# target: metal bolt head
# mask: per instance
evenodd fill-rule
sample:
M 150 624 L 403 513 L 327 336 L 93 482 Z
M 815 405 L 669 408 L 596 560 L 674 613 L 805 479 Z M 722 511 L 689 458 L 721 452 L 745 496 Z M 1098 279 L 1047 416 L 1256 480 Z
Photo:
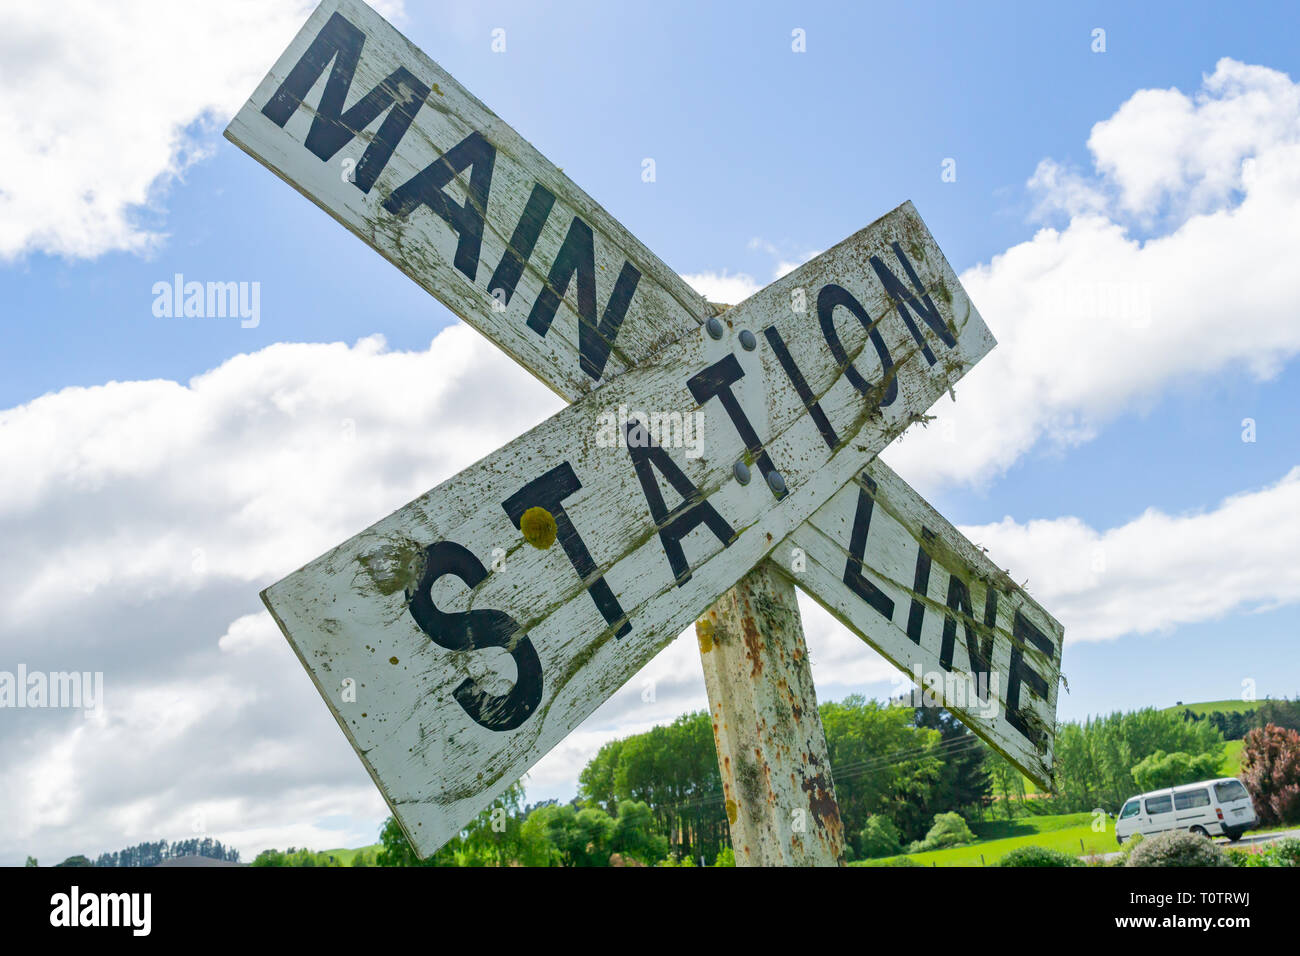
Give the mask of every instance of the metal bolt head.
M 747 464 L 742 460 L 738 460 L 733 467 L 733 473 L 737 481 L 742 485 L 747 485 L 751 479 L 751 473 Z
M 787 488 L 783 478 L 777 471 L 773 470 L 768 473 L 766 477 L 767 483 L 769 487 L 775 494 L 779 495 L 785 493 Z
M 739 334 L 739 340 L 743 349 L 747 351 L 753 351 L 757 345 L 757 341 L 753 332 L 747 329 L 743 329 Z
M 710 317 L 706 323 L 706 330 L 712 339 L 719 340 L 723 337 L 724 331 L 723 323 L 716 317 Z

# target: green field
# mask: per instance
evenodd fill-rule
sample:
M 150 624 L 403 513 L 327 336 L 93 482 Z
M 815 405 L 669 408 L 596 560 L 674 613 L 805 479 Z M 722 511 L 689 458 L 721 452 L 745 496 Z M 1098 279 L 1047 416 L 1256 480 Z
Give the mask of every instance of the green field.
M 1257 709 L 1259 705 L 1259 701 L 1222 700 L 1179 705 L 1163 708 L 1167 712 L 1174 712 L 1181 713 L 1185 710 L 1189 710 L 1199 715 L 1207 715 L 1215 711 L 1226 713 L 1245 712 Z
M 974 844 L 907 855 L 902 858 L 923 866 L 969 866 L 992 865 L 1005 854 L 1021 846 L 1034 845 L 1058 850 L 1074 855 L 1107 853 L 1118 849 L 1114 836 L 1112 819 L 1106 818 L 1103 832 L 1095 832 L 1092 827 L 1093 814 L 1085 813 L 1026 817 L 1011 821 L 976 822 L 970 827 L 980 841 Z M 900 857 L 860 861 L 850 865 L 867 866 L 886 865 Z
M 1225 742 L 1223 761 L 1220 767 L 1221 776 L 1236 776 L 1240 773 L 1242 752 L 1244 744 L 1244 740 L 1234 740 Z

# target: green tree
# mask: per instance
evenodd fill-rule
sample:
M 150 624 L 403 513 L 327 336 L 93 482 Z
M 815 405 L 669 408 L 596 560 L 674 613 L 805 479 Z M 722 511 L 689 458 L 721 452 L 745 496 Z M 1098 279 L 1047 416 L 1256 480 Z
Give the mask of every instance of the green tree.
M 376 864 L 382 867 L 456 866 L 457 862 L 455 853 L 460 837 L 455 837 L 428 858 L 421 860 L 415 852 L 397 820 L 390 816 L 385 822 L 380 834 L 381 850 L 377 853 Z
M 706 711 L 681 716 L 669 725 L 607 743 L 580 774 L 579 799 L 588 806 L 598 806 L 615 816 L 622 801 L 641 801 L 649 806 L 661 831 L 678 854 L 714 856 L 729 837 L 710 719 Z
M 864 857 L 885 857 L 898 854 L 901 849 L 901 837 L 898 829 L 889 817 L 879 814 L 872 814 L 867 820 L 859 835 L 859 850 Z
M 505 866 L 519 858 L 522 850 L 523 801 L 525 793 L 522 781 L 516 781 L 461 832 L 456 850 L 459 866 Z
M 39 865 L 37 859 L 29 855 L 26 858 L 25 867 L 38 867 Z
M 1168 753 L 1158 750 L 1146 757 L 1132 768 L 1132 774 L 1138 788 L 1142 791 L 1147 791 L 1177 786 L 1202 780 L 1217 777 L 1220 760 L 1218 753 L 1213 751 L 1194 756 L 1181 752 Z
M 928 817 L 924 809 L 942 772 L 942 759 L 936 749 L 942 737 L 938 730 L 914 727 L 911 708 L 884 705 L 855 694 L 840 702 L 824 704 L 819 708 L 824 726 L 838 801 L 846 833 L 860 832 L 871 814 L 889 815 L 906 838 L 922 835 Z
M 618 806 L 618 816 L 609 842 L 613 852 L 618 852 L 625 858 L 631 858 L 650 865 L 668 854 L 668 840 L 659 830 L 658 822 L 650 806 L 642 801 L 623 801 Z
M 1060 726 L 1056 742 L 1057 776 L 1062 796 L 1060 810 L 1082 811 L 1100 807 L 1114 811 L 1129 797 L 1143 790 L 1133 776 L 1133 768 L 1156 751 L 1185 753 L 1194 757 L 1209 753 L 1221 755 L 1223 742 L 1220 732 L 1207 721 L 1186 721 L 1177 713 L 1146 709 L 1090 719 L 1081 724 L 1070 723 Z
M 1016 815 L 1018 807 L 1022 806 L 1025 799 L 1025 782 L 1021 771 L 1000 754 L 985 747 L 984 758 L 995 793 L 1001 798 L 995 804 L 995 810 L 1001 813 L 1008 821 Z
M 1281 700 L 1266 699 L 1260 703 L 1256 715 L 1256 723 L 1258 727 L 1264 727 L 1270 724 L 1286 729 L 1300 731 L 1300 700 Z
M 405 866 L 505 866 L 522 856 L 522 803 L 524 795 L 523 781 L 516 781 L 461 831 L 429 857 L 421 862 L 396 819 L 389 816 L 381 830 L 380 839 L 382 846 L 375 859 L 375 865 L 384 867 Z
M 526 826 L 532 826 L 531 834 L 535 841 L 544 836 L 544 845 L 552 846 L 561 866 L 571 867 L 608 865 L 616 822 L 603 809 L 589 807 L 579 810 L 570 804 L 541 806 L 530 814 Z
M 947 710 L 940 707 L 918 707 L 915 712 L 914 724 L 918 727 L 938 730 L 944 755 L 940 775 L 933 785 L 926 809 L 931 814 L 946 811 L 956 811 L 976 818 L 982 816 L 985 809 L 991 802 L 992 784 L 986 757 L 989 750 L 975 734 Z

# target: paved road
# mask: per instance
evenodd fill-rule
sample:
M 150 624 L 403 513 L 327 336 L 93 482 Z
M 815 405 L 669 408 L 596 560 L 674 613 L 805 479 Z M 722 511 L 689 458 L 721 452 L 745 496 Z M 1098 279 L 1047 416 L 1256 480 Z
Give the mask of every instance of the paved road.
M 1235 844 L 1224 837 L 1213 837 L 1213 842 L 1222 847 L 1232 847 L 1243 848 L 1270 842 L 1287 837 L 1300 837 L 1300 828 L 1285 830 L 1245 834 Z M 1110 860 L 1119 856 L 1119 851 L 1103 854 L 1103 859 Z
M 1287 837 L 1300 837 L 1300 828 L 1272 832 L 1248 833 L 1242 836 L 1235 846 L 1242 847 L 1265 843 Z M 1216 837 L 1213 841 L 1222 846 L 1231 846 L 1235 845 L 1223 837 Z

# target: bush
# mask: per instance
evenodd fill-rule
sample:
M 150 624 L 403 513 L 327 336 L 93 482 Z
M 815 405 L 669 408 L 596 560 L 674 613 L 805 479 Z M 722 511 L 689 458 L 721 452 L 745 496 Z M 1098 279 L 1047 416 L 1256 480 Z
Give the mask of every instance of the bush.
M 1239 867 L 1300 867 L 1300 838 L 1285 838 L 1264 845 L 1262 848 L 1254 850 L 1228 850 L 1229 858 Z
M 734 849 L 731 847 L 722 847 L 718 852 L 713 865 L 715 867 L 736 867 Z
M 1114 861 L 1113 865 L 1118 866 L 1126 866 L 1132 854 L 1145 838 L 1141 833 L 1135 833 L 1120 846 L 1118 856 Z
M 954 846 L 975 841 L 975 837 L 964 819 L 956 812 L 948 812 L 935 815 L 932 826 L 922 843 L 923 850 L 931 850 Z
M 859 834 L 859 848 L 864 857 L 885 857 L 899 854 L 901 847 L 901 836 L 894 822 L 887 816 L 872 814 Z
M 1300 732 L 1269 724 L 1264 727 L 1250 731 L 1244 739 L 1242 758 L 1242 780 L 1250 793 L 1262 826 L 1300 821 Z
M 1126 866 L 1133 867 L 1231 867 L 1233 863 L 1218 846 L 1205 837 L 1185 830 L 1175 830 L 1158 834 L 1142 841 L 1129 855 Z
M 1001 858 L 995 865 L 1001 867 L 1070 867 L 1083 865 L 1080 861 L 1068 854 L 1057 850 L 1032 845 L 1017 848 Z

